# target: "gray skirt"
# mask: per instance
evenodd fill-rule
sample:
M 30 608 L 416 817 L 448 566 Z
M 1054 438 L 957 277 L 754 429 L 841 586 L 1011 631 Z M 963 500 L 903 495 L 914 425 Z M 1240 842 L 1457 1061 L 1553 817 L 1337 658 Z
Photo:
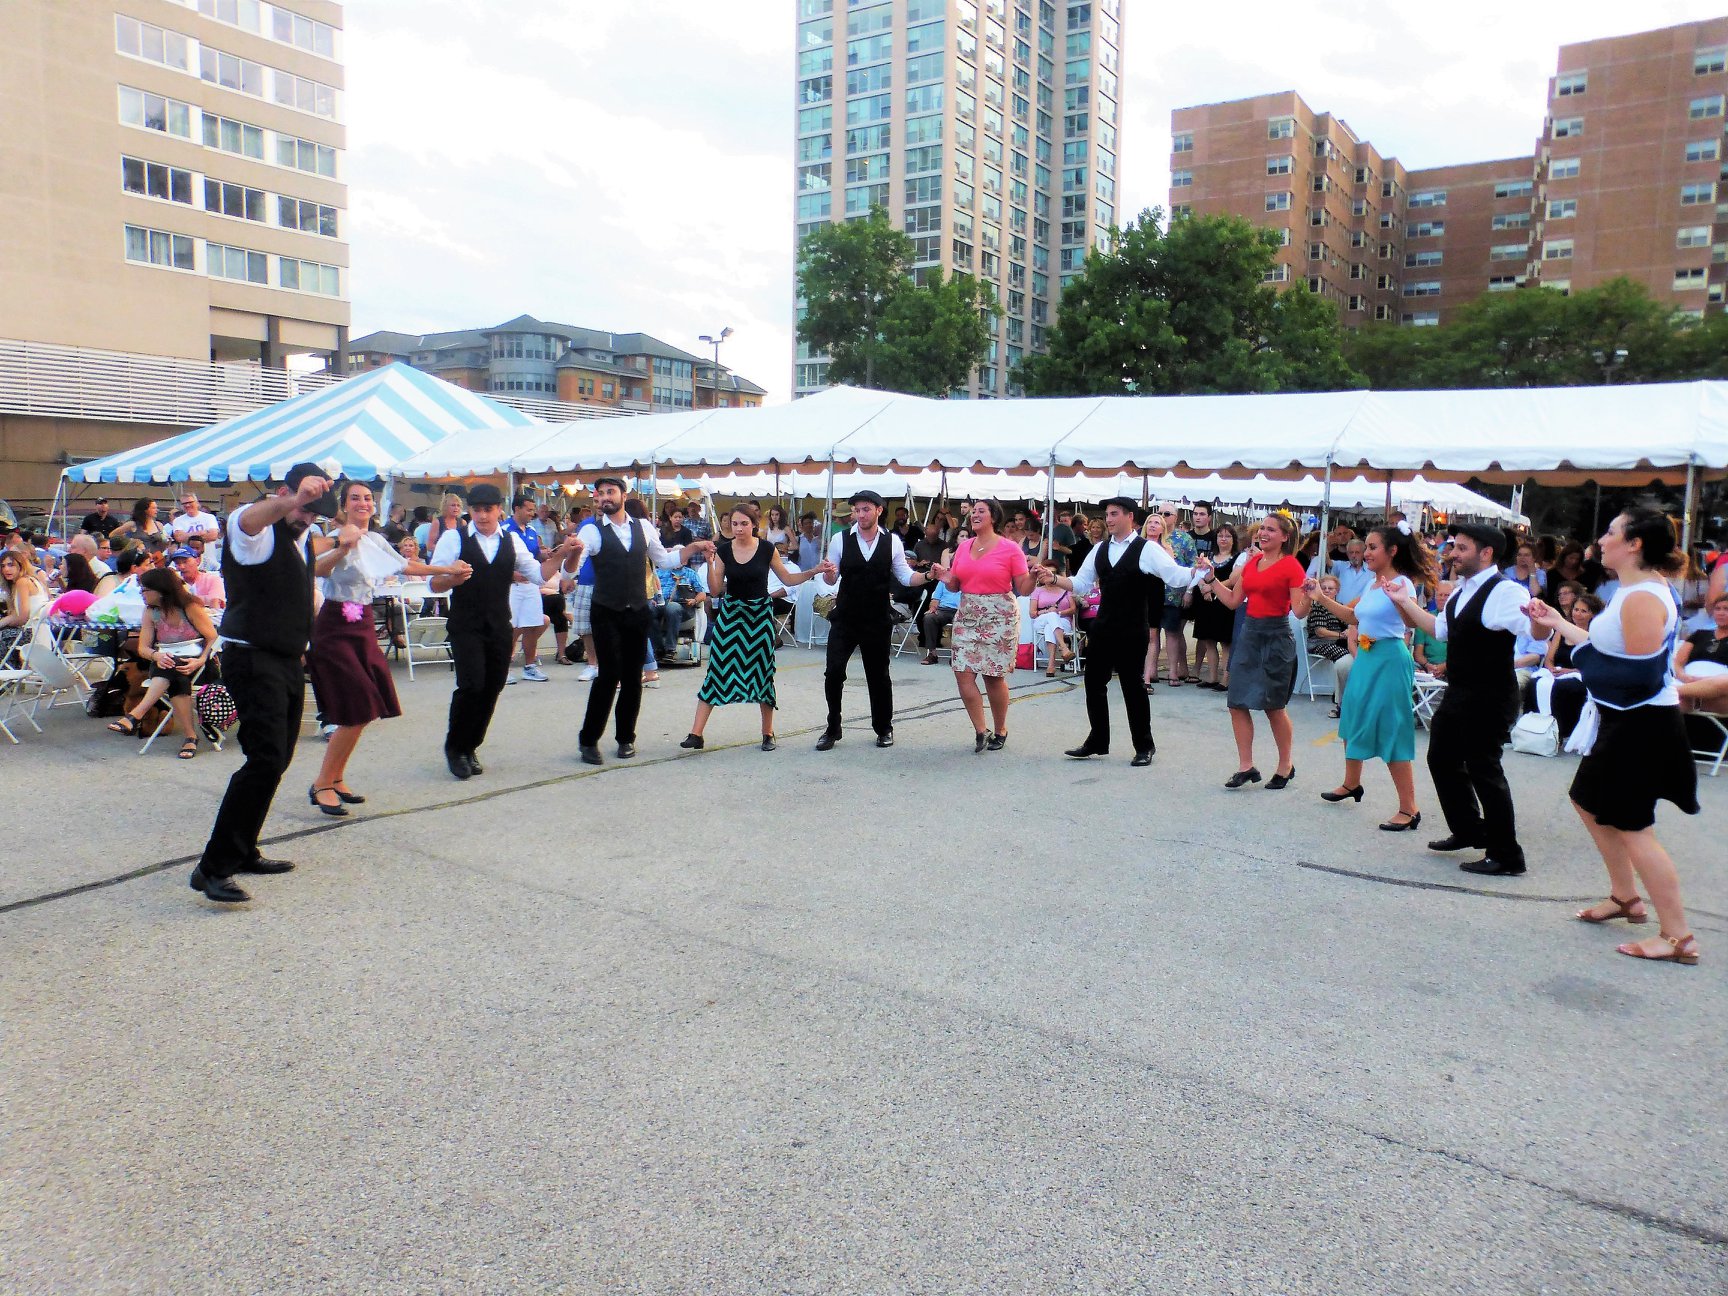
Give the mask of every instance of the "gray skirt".
M 1243 617 L 1235 638 L 1229 668 L 1228 705 L 1233 708 L 1266 711 L 1284 710 L 1288 705 L 1296 678 L 1295 640 L 1286 616 L 1262 617 L 1248 615 Z

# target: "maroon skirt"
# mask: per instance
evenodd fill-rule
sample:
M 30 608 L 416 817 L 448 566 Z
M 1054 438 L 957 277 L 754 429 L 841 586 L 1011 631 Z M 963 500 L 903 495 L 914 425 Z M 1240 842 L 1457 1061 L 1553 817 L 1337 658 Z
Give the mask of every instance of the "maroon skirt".
M 376 638 L 372 609 L 368 604 L 360 621 L 346 620 L 341 602 L 327 599 L 315 620 L 307 662 L 318 709 L 325 723 L 343 726 L 363 725 L 378 719 L 401 716 L 401 710 L 390 669 Z

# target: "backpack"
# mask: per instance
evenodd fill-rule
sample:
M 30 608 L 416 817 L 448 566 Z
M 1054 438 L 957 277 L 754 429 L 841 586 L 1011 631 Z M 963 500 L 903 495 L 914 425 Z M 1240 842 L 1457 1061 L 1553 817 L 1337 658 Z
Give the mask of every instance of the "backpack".
M 85 699 L 84 706 L 87 715 L 98 720 L 118 717 L 124 709 L 129 683 L 123 674 L 117 673 L 97 682 Z

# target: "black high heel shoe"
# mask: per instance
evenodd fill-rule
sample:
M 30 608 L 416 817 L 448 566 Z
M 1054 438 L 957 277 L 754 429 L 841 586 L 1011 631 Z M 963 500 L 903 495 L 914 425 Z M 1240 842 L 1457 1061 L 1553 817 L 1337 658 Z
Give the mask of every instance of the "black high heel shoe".
M 336 817 L 348 817 L 350 813 L 340 802 L 334 806 L 325 804 L 319 801 L 318 796 L 319 792 L 324 791 L 336 792 L 333 787 L 320 789 L 314 785 L 309 788 L 309 802 L 327 816 Z
M 1324 801 L 1336 803 L 1348 800 L 1360 803 L 1364 795 L 1364 788 L 1361 784 L 1353 788 L 1344 788 L 1340 791 L 1336 790 L 1323 792 L 1319 795 Z
M 363 795 L 351 793 L 333 785 L 329 790 L 334 790 L 343 804 L 354 805 L 364 804 L 367 798 Z
M 1236 789 L 1250 783 L 1261 783 L 1261 775 L 1257 768 L 1251 767 L 1249 769 L 1237 772 L 1228 779 L 1224 785 L 1227 789 Z
M 1384 822 L 1379 825 L 1380 831 L 1393 832 L 1400 832 L 1413 831 L 1420 825 L 1422 817 L 1419 810 L 1404 823 L 1398 823 L 1390 821 Z M 1399 811 L 1398 815 L 1406 812 Z

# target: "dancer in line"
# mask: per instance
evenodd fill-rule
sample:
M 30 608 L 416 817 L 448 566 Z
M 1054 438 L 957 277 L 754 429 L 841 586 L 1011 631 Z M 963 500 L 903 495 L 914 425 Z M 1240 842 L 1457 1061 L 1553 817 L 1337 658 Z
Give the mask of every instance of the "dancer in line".
M 1573 644 L 1573 657 L 1599 713 L 1599 728 L 1570 786 L 1570 799 L 1601 854 L 1609 875 L 1609 898 L 1576 914 L 1581 921 L 1599 924 L 1621 917 L 1640 925 L 1648 916 L 1636 883 L 1641 879 L 1659 918 L 1656 937 L 1617 946 L 1618 952 L 1636 958 L 1692 964 L 1699 962 L 1699 945 L 1686 922 L 1676 867 L 1654 834 L 1656 803 L 1668 799 L 1687 814 L 1699 814 L 1695 766 L 1686 736 L 1670 662 L 1679 617 L 1669 582 L 1685 571 L 1685 554 L 1677 548 L 1671 520 L 1658 510 L 1641 507 L 1614 518 L 1598 544 L 1598 553 L 1620 585 L 1609 604 L 1585 632 L 1540 600 L 1530 602 L 1530 619 Z
M 314 621 L 307 663 L 319 715 L 335 728 L 329 737 L 319 774 L 309 790 L 309 800 L 327 816 L 347 817 L 347 806 L 362 804 L 367 799 L 347 786 L 346 766 L 366 726 L 374 720 L 402 715 L 391 672 L 374 631 L 372 607 L 380 585 L 394 576 L 466 576 L 468 567 L 460 561 L 441 567 L 408 558 L 389 545 L 382 532 L 369 529 L 376 510 L 372 489 L 365 483 L 345 480 L 337 484 L 333 545 L 315 560 L 315 571 L 324 581 L 324 601 Z
M 594 574 L 592 625 L 597 669 L 578 739 L 580 760 L 591 765 L 604 764 L 598 747 L 616 698 L 615 732 L 618 758 L 633 758 L 651 621 L 647 591 L 651 566 L 668 570 L 714 551 L 713 541 L 704 540 L 667 550 L 649 519 L 632 517 L 625 509 L 626 482 L 613 476 L 596 479 L 592 490 L 600 520 L 585 522 L 579 532 L 580 548 L 592 558 Z
M 1427 843 L 1430 850 L 1445 853 L 1486 849 L 1484 858 L 1462 862 L 1462 871 L 1490 876 L 1517 876 L 1526 873 L 1525 854 L 1517 839 L 1513 798 L 1502 767 L 1502 752 L 1519 711 L 1519 686 L 1512 664 L 1519 635 L 1546 640 L 1547 629 L 1531 630 L 1528 590 L 1516 581 L 1503 579 L 1498 564 L 1507 542 L 1503 531 L 1477 522 L 1452 526 L 1454 567 L 1459 583 L 1450 600 L 1431 616 L 1412 598 L 1395 599 L 1404 622 L 1447 643 L 1447 686 L 1430 724 L 1427 763 L 1449 831 L 1446 837 Z
M 718 600 L 705 678 L 699 691 L 692 728 L 680 747 L 701 750 L 707 723 L 715 707 L 735 703 L 757 702 L 761 715 L 761 751 L 775 751 L 774 714 L 776 707 L 776 634 L 768 579 L 771 572 L 784 587 L 796 586 L 818 575 L 831 578 L 834 569 L 825 563 L 803 573 L 787 569 L 778 550 L 765 537 L 757 538 L 752 511 L 738 505 L 726 517 L 730 537 L 708 557 L 709 594 Z
M 1124 496 L 1104 501 L 1104 525 L 1109 539 L 1094 546 L 1071 578 L 1052 572 L 1053 584 L 1073 592 L 1077 603 L 1084 603 L 1095 587 L 1100 591 L 1098 611 L 1089 634 L 1084 673 L 1089 732 L 1083 743 L 1065 754 L 1077 760 L 1110 753 L 1109 682 L 1113 675 L 1119 681 L 1135 753 L 1130 764 L 1136 767 L 1150 766 L 1155 750 L 1146 691 L 1141 676 L 1149 640 L 1148 589 L 1153 579 L 1161 580 L 1167 588 L 1188 588 L 1195 578 L 1196 570 L 1180 567 L 1166 550 L 1136 534 L 1136 504 Z
M 961 602 L 952 628 L 952 663 L 959 693 L 975 731 L 975 753 L 1001 750 L 1007 741 L 1006 724 L 1009 706 L 1009 676 L 1014 669 L 1019 637 L 1019 608 L 1015 595 L 1030 595 L 1035 582 L 1022 549 L 998 534 L 1005 513 L 998 502 L 988 499 L 975 502 L 968 511 L 973 538 L 956 549 L 952 569 L 934 563 L 929 573 L 951 590 L 961 591 Z M 977 682 L 981 676 L 989 701 L 991 727 L 985 728 L 984 699 Z
M 1224 785 L 1233 789 L 1262 780 L 1253 762 L 1253 709 L 1265 712 L 1277 751 L 1277 767 L 1265 785 L 1268 790 L 1281 790 L 1294 779 L 1293 727 L 1286 710 L 1296 677 L 1296 643 L 1288 617 L 1306 617 L 1311 607 L 1303 566 L 1295 556 L 1301 545 L 1300 529 L 1292 518 L 1278 512 L 1265 517 L 1257 530 L 1256 550 L 1245 554 L 1230 585 L 1209 577 L 1213 596 L 1232 609 L 1246 603 L 1246 614 L 1231 655 L 1228 701 L 1240 768 Z
M 236 509 L 229 516 L 221 568 L 229 600 L 224 616 L 223 677 L 239 718 L 238 738 L 245 760 L 229 781 L 203 852 L 188 882 L 212 902 L 245 903 L 251 896 L 232 881 L 235 873 L 278 874 L 294 869 L 293 862 L 263 858 L 257 842 L 283 774 L 290 765 L 300 730 L 305 689 L 303 661 L 312 629 L 313 574 L 306 547 L 313 518 L 334 516 L 327 475 L 315 463 L 295 463 L 276 493 Z
M 1405 639 L 1406 628 L 1395 599 L 1416 599 L 1417 589 L 1435 581 L 1434 561 L 1404 523 L 1400 526 L 1370 529 L 1365 538 L 1364 563 L 1376 579 L 1352 606 L 1319 592 L 1316 580 L 1306 583 L 1311 595 L 1346 626 L 1354 626 L 1358 645 L 1357 665 L 1343 694 L 1339 734 L 1345 745 L 1345 774 L 1341 786 L 1320 796 L 1328 802 L 1363 800 L 1362 765 L 1368 758 L 1385 760 L 1399 799 L 1398 813 L 1379 825 L 1384 832 L 1412 831 L 1420 825 L 1421 815 L 1417 807 L 1414 774 L 1415 723 L 1411 699 L 1414 687 L 1414 660 Z
M 906 559 L 900 537 L 879 528 L 884 500 L 873 490 L 860 490 L 848 499 L 852 525 L 831 539 L 826 560 L 839 577 L 835 606 L 830 614 L 824 683 L 828 722 L 814 747 L 826 752 L 842 739 L 841 710 L 849 660 L 856 650 L 862 657 L 877 748 L 894 746 L 892 682 L 889 674 L 890 594 L 893 583 L 915 587 L 931 583 L 930 573 L 915 573 Z
M 447 766 L 454 777 L 465 780 L 484 771 L 477 754 L 485 739 L 499 694 L 505 685 L 513 646 L 511 607 L 512 587 L 519 582 L 537 586 L 581 554 L 580 541 L 567 539 L 538 562 L 502 525 L 503 495 L 495 486 L 482 482 L 469 492 L 469 524 L 442 532 L 433 554 L 433 565 L 447 572 L 430 578 L 433 594 L 451 593 L 447 630 L 456 674 L 443 750 Z

